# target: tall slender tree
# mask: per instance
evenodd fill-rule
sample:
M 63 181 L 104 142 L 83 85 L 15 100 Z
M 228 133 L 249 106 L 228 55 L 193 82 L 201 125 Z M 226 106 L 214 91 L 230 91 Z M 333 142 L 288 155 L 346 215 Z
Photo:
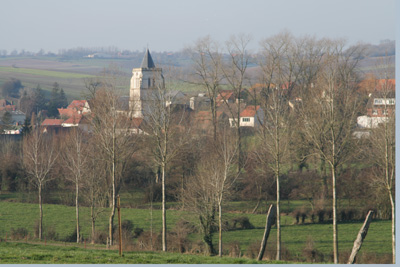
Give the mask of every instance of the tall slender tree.
M 193 66 L 195 77 L 194 82 L 201 85 L 205 89 L 210 100 L 210 108 L 212 116 L 213 134 L 214 141 L 217 137 L 217 106 L 216 99 L 220 89 L 221 82 L 223 78 L 222 71 L 222 54 L 218 44 L 209 36 L 200 39 L 190 48 L 188 50 L 193 62 Z
M 42 208 L 43 198 L 42 200 L 44 185 L 54 178 L 50 173 L 54 167 L 58 154 L 56 146 L 54 141 L 50 135 L 44 135 L 40 129 L 37 128 L 32 130 L 30 134 L 24 136 L 23 146 L 24 166 L 27 173 L 32 184 L 37 188 L 38 192 L 39 214 L 39 218 L 38 235 L 39 239 L 42 239 L 43 231 L 43 206 Z
M 91 120 L 92 122 L 93 137 L 96 141 L 95 143 L 102 152 L 102 161 L 109 179 L 110 195 L 109 200 L 111 209 L 109 219 L 109 244 L 113 245 L 113 226 L 116 204 L 116 197 L 119 191 L 121 178 L 129 158 L 136 152 L 136 141 L 138 137 L 132 130 L 133 124 L 128 112 L 120 111 L 120 97 L 118 89 L 118 82 L 122 80 L 120 70 L 113 68 L 109 68 L 102 77 L 101 87 L 95 91 L 95 95 L 91 100 L 91 108 L 93 115 Z
M 76 218 L 76 242 L 79 243 L 81 238 L 80 235 L 79 210 L 79 202 L 80 190 L 82 186 L 83 180 L 87 177 L 89 172 L 88 168 L 88 150 L 87 141 L 83 132 L 79 129 L 73 128 L 67 135 L 63 140 L 63 144 L 61 156 L 63 160 L 66 171 L 65 177 L 75 185 L 75 196 Z
M 339 258 L 338 254 L 337 201 L 337 183 L 339 167 L 345 163 L 350 157 L 354 151 L 353 147 L 352 132 L 356 120 L 356 116 L 359 106 L 358 98 L 355 96 L 357 85 L 357 77 L 355 71 L 360 57 L 361 51 L 359 47 L 355 47 L 345 50 L 345 42 L 340 40 L 326 40 L 324 54 L 322 61 L 322 67 L 317 75 L 316 82 L 303 92 L 302 97 L 302 104 L 299 111 L 304 125 L 304 134 L 307 139 L 313 146 L 316 152 L 329 166 L 331 174 L 332 186 L 333 233 L 333 249 L 334 263 L 338 263 Z
M 251 61 L 251 57 L 248 48 L 252 38 L 248 35 L 240 34 L 237 36 L 232 36 L 226 43 L 226 47 L 229 57 L 229 59 L 222 64 L 222 69 L 223 77 L 229 87 L 233 92 L 235 96 L 238 100 L 236 109 L 232 109 L 227 105 L 231 115 L 234 119 L 234 126 L 236 129 L 236 134 L 238 146 L 237 161 L 238 173 L 243 166 L 242 144 L 241 142 L 242 136 L 240 124 L 240 118 L 241 108 L 240 101 L 241 95 L 245 88 L 245 86 L 250 84 L 250 79 L 246 72 Z M 222 100 L 227 104 L 227 99 Z
M 165 88 L 162 83 L 158 84 L 152 91 L 147 94 L 148 99 L 145 104 L 144 118 L 148 121 L 148 127 L 151 139 L 153 139 L 153 159 L 160 171 L 162 192 L 162 247 L 163 251 L 167 251 L 167 236 L 166 213 L 166 179 L 167 167 L 170 162 L 177 154 L 185 139 L 184 127 L 179 127 L 184 116 L 185 110 L 182 112 L 174 112 L 173 108 L 174 104 L 169 102 L 172 100 L 168 97 L 169 87 L 172 83 L 167 81 L 167 85 Z
M 373 188 L 374 187 L 385 190 L 391 206 L 392 238 L 392 262 L 394 265 L 396 256 L 395 245 L 395 197 L 394 193 L 395 179 L 395 120 L 394 103 L 395 91 L 394 84 L 390 82 L 390 78 L 386 77 L 379 83 L 380 91 L 374 96 L 382 101 L 382 113 L 386 116 L 384 120 L 382 120 L 378 127 L 371 130 L 371 134 L 369 138 L 369 149 L 365 151 L 369 160 L 373 164 L 372 181 Z M 380 195 L 381 190 L 377 190 Z

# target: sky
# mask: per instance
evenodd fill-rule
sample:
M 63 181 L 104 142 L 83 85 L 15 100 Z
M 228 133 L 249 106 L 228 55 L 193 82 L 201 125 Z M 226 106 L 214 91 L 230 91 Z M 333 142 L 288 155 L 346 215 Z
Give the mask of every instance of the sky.
M 120 49 L 137 50 L 141 51 L 148 46 L 152 51 L 178 51 L 193 43 L 198 39 L 207 35 L 221 43 L 227 41 L 231 35 L 244 33 L 252 36 L 251 49 L 258 49 L 260 41 L 284 30 L 288 30 L 296 36 L 310 35 L 319 38 L 346 38 L 349 44 L 364 43 L 379 44 L 380 40 L 395 39 L 396 5 L 395 0 L 163 0 L 65 0 L 61 1 L 49 0 L 2 0 L 0 10 L 0 50 L 25 50 L 35 52 L 43 49 L 47 52 L 57 52 L 61 49 L 67 49 L 79 47 L 116 47 Z

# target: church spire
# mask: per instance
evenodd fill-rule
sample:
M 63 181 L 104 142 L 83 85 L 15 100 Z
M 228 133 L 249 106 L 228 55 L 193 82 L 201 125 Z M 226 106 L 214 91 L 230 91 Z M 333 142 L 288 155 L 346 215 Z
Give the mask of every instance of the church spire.
M 147 48 L 143 59 L 142 61 L 141 68 L 147 68 L 147 69 L 151 68 L 155 68 L 155 65 L 153 61 L 148 48 Z

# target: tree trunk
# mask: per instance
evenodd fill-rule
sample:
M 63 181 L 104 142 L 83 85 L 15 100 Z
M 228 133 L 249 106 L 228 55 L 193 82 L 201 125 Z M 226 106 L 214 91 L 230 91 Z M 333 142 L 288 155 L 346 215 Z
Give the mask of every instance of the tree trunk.
M 219 257 L 222 257 L 222 208 L 221 203 L 218 204 L 219 214 Z
M 39 223 L 38 236 L 39 240 L 42 240 L 42 234 L 43 226 L 42 228 L 43 217 L 42 200 L 42 185 L 40 184 L 38 188 L 39 202 Z
M 332 166 L 332 180 L 333 200 L 333 205 L 332 209 L 333 215 L 333 251 L 334 263 L 337 264 L 338 262 L 338 237 L 337 218 L 337 202 L 336 183 L 336 176 L 335 167 Z
M 391 221 L 392 227 L 392 263 L 395 264 L 395 258 L 396 254 L 395 245 L 395 203 L 393 197 L 392 192 L 389 192 L 390 200 L 391 204 L 392 216 L 392 223 Z
M 203 240 L 206 245 L 207 246 L 209 255 L 214 255 L 216 254 L 212 241 L 212 233 L 213 235 L 212 228 L 212 224 L 214 219 L 214 211 L 212 211 L 213 214 L 206 214 L 207 218 L 203 218 L 202 216 L 198 217 L 200 218 L 201 225 L 203 229 Z
M 162 168 L 162 209 L 162 249 L 165 253 L 167 251 L 166 236 L 167 227 L 166 226 L 166 219 L 165 194 L 165 166 L 163 163 Z
M 79 243 L 80 239 L 80 235 L 79 218 L 79 200 L 78 202 L 79 194 L 79 186 L 77 182 L 76 184 L 76 200 L 75 198 L 76 204 L 76 222 L 77 238 L 77 243 Z
M 109 219 L 109 246 L 112 246 L 113 242 L 113 221 L 115 213 L 115 204 L 113 204 L 111 209 L 111 213 Z M 114 200 L 113 202 L 115 202 Z
M 112 186 L 112 197 L 111 202 L 112 200 L 111 207 L 111 211 L 109 219 L 109 245 L 112 246 L 113 242 L 113 221 L 115 213 L 115 204 L 116 192 L 115 183 L 114 168 L 115 168 L 113 163 L 113 176 L 112 181 L 113 179 Z
M 356 256 L 362 245 L 363 241 L 364 240 L 366 236 L 368 231 L 369 225 L 372 219 L 372 215 L 373 211 L 371 210 L 370 210 L 366 217 L 365 221 L 359 232 L 355 241 L 354 242 L 353 248 L 350 256 L 348 262 L 348 264 L 354 264 L 355 262 Z
M 264 233 L 260 248 L 260 249 L 257 260 L 259 261 L 263 258 L 267 242 L 271 228 L 273 223 L 274 215 L 273 205 L 271 204 L 268 210 L 267 216 L 266 219 L 266 224 Z
M 280 184 L 279 173 L 278 171 L 276 178 L 276 184 L 277 196 L 276 205 L 277 205 L 276 210 L 276 214 L 277 232 L 277 245 L 276 260 L 281 260 L 281 236 L 280 217 Z
M 95 244 L 95 220 L 94 211 L 94 207 L 92 204 L 91 211 L 91 226 L 92 230 L 91 239 L 91 244 Z

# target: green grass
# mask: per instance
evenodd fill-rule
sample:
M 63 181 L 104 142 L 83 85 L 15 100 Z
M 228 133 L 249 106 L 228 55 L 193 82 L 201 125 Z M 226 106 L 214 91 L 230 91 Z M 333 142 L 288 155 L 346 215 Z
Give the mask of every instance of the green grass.
M 278 262 L 274 261 L 268 262 L 256 262 L 258 261 L 243 258 L 217 257 L 212 257 L 174 253 L 140 252 L 124 252 L 122 257 L 120 257 L 117 250 L 104 250 L 86 249 L 75 247 L 65 247 L 60 244 L 56 246 L 18 243 L 2 242 L 0 245 L 0 264 L 14 263 L 23 264 L 33 263 L 36 264 L 43 264 L 47 263 L 54 264 L 66 263 L 71 264 L 77 263 L 84 264 L 170 264 L 242 264 L 269 263 L 290 263 L 288 262 Z
M 296 225 L 293 218 L 282 214 L 282 238 L 283 246 L 293 255 L 297 255 L 301 257 L 302 251 L 306 245 L 307 241 L 311 239 L 314 243 L 315 248 L 326 255 L 330 254 L 332 250 L 332 225 L 328 223 L 324 224 L 312 224 Z M 11 227 L 15 229 L 22 227 L 27 229 L 32 237 L 35 223 L 38 217 L 38 204 L 14 203 L 2 201 L 0 205 L 0 237 L 10 236 Z M 223 240 L 224 248 L 227 249 L 232 242 L 239 242 L 241 251 L 244 255 L 250 246 L 261 242 L 265 224 L 265 214 L 224 213 L 223 219 L 229 221 L 234 217 L 247 216 L 256 229 L 227 231 L 223 232 Z M 51 226 L 59 234 L 60 240 L 73 233 L 75 225 L 75 208 L 71 206 L 44 204 L 44 233 Z M 373 253 L 382 255 L 391 253 L 391 221 L 374 220 L 370 226 L 368 234 L 361 250 L 364 253 Z M 122 220 L 131 220 L 135 227 L 139 227 L 149 231 L 151 226 L 155 232 L 159 232 L 161 228 L 161 210 L 153 210 L 152 215 L 150 209 L 137 209 L 121 208 Z M 350 223 L 339 223 L 339 251 L 344 252 L 350 252 L 362 222 L 354 222 Z M 167 210 L 167 227 L 169 231 L 173 231 L 177 222 L 182 218 L 191 221 L 194 225 L 199 226 L 196 215 L 180 210 Z M 81 207 L 80 214 L 81 232 L 84 238 L 89 238 L 90 228 L 90 210 L 86 207 Z M 97 230 L 106 230 L 108 221 L 109 209 L 105 209 L 98 219 L 96 225 Z M 276 239 L 276 228 L 273 226 L 268 243 L 272 246 Z M 195 242 L 201 240 L 200 234 L 194 233 L 189 236 L 190 240 Z M 214 233 L 214 244 L 217 245 L 217 233 Z
M 17 73 L 19 73 L 33 75 L 45 76 L 49 77 L 64 78 L 77 79 L 89 77 L 94 77 L 96 76 L 86 74 L 74 73 L 70 72 L 54 71 L 40 69 L 20 68 L 8 67 L 4 66 L 0 66 L 0 72 Z

